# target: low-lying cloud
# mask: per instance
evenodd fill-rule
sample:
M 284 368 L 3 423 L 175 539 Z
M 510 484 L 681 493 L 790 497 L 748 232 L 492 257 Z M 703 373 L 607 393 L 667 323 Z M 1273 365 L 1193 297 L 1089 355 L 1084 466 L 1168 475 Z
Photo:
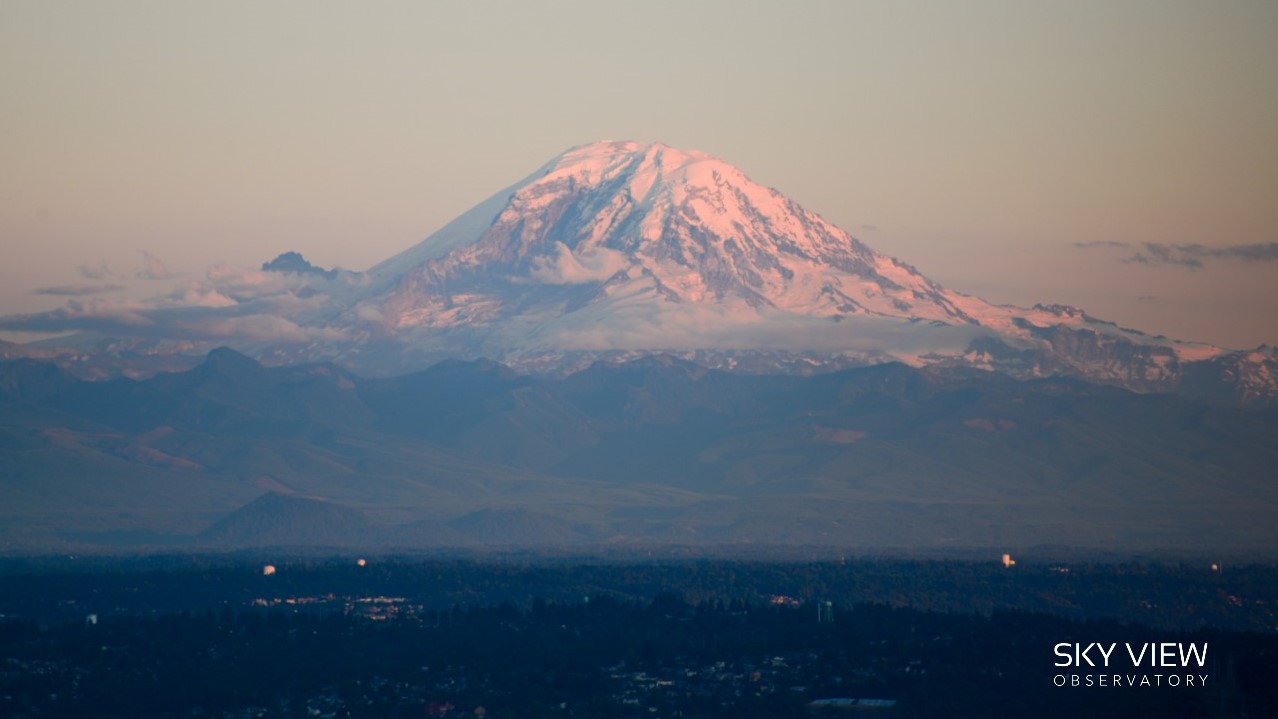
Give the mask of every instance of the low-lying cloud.
M 99 330 L 107 332 L 119 332 L 130 336 L 138 333 L 141 329 L 154 324 L 148 316 L 146 307 L 134 301 L 90 300 L 71 299 L 62 307 L 44 312 L 11 315 L 0 317 L 0 329 L 16 331 L 43 332 L 53 333 L 80 330 Z
M 82 302 L 73 300 L 64 307 L 45 312 L 0 317 L 0 329 L 25 332 L 58 333 L 72 331 L 101 333 L 105 335 L 162 341 L 292 342 L 337 341 L 345 338 L 345 332 L 334 328 L 303 326 L 281 315 L 253 311 L 252 307 L 243 305 L 201 306 L 196 305 L 157 307 L 153 303 L 117 302 Z
M 603 247 L 589 248 L 575 252 L 561 242 L 556 242 L 554 254 L 537 258 L 533 263 L 530 274 L 536 280 L 545 284 L 581 284 L 606 280 L 629 266 L 630 262 L 625 253 Z
M 101 296 L 131 289 L 124 284 L 87 283 L 45 287 L 34 290 L 35 294 L 67 298 L 63 306 L 48 311 L 0 316 L 0 330 L 41 333 L 90 332 L 106 336 L 157 341 L 212 341 L 229 343 L 338 341 L 345 338 L 345 331 L 328 326 L 322 318 L 340 312 L 339 303 L 326 291 L 343 286 L 343 280 L 220 265 L 210 268 L 204 278 L 180 280 L 156 257 L 144 252 L 145 266 L 132 277 L 113 276 L 104 264 L 80 266 L 81 276 L 99 275 L 143 282 L 154 291 L 153 280 L 169 279 L 160 291 L 145 299 Z

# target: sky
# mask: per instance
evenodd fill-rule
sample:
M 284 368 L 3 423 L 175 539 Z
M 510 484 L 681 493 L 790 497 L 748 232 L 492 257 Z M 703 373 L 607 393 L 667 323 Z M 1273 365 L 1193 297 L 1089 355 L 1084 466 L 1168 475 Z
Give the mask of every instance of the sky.
M 413 245 L 450 220 L 573 146 L 605 138 L 653 141 L 712 153 L 948 287 L 1006 304 L 1063 303 L 1143 331 L 1241 349 L 1278 339 L 1278 2 L 1088 2 L 404 2 L 77 2 L 5 0 L 0 10 L 0 315 L 180 295 L 182 286 L 229 268 L 253 268 L 287 250 L 299 251 L 316 265 L 363 270 Z

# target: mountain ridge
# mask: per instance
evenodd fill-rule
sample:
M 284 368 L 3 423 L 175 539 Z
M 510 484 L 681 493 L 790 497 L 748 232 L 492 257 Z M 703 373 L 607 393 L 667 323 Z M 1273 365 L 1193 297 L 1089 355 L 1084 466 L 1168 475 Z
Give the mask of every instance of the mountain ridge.
M 203 364 L 241 367 L 256 380 L 209 392 L 207 367 L 141 381 L 89 382 L 68 377 L 35 393 L 8 392 L 9 377 L 31 374 L 27 362 L 0 362 L 0 551 L 37 547 L 87 551 L 96 537 L 148 537 L 186 546 L 277 545 L 419 547 L 516 545 L 522 526 L 536 545 L 810 545 L 860 547 L 1024 546 L 1046 544 L 1137 550 L 1209 547 L 1249 551 L 1276 546 L 1272 468 L 1278 459 L 1278 417 L 1273 413 L 1128 391 L 1061 377 L 1025 381 L 973 370 L 916 369 L 896 362 L 807 376 L 728 373 L 659 355 L 548 379 L 521 375 L 496 362 L 455 362 L 400 378 L 362 378 L 325 365 L 266 367 L 224 349 Z M 230 519 L 266 491 L 293 497 L 267 499 Z

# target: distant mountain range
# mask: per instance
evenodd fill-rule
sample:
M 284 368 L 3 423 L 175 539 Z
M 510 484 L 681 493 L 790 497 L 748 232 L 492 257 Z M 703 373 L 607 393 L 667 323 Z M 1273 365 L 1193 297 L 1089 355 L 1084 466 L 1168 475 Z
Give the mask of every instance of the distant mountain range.
M 1059 545 L 1116 551 L 1271 552 L 1278 543 L 1278 413 L 1160 395 L 1143 395 L 1066 378 L 1020 381 L 996 373 L 889 363 L 804 376 L 721 372 L 665 355 L 595 365 L 563 377 L 531 377 L 490 361 L 451 361 L 393 378 L 363 378 L 330 363 L 267 367 L 233 350 L 219 348 L 190 370 L 138 380 L 84 381 L 45 360 L 0 361 L 0 548 L 5 551 L 260 547 L 279 546 L 403 548 L 553 546 L 593 552 L 604 548 L 828 546 L 855 550 L 1001 548 Z
M 634 142 L 599 142 L 571 149 L 409 249 L 362 273 L 316 268 L 295 252 L 284 253 L 252 275 L 212 274 L 205 285 L 150 307 L 96 312 L 88 305 L 31 316 L 0 318 L 0 327 L 75 330 L 80 334 L 34 346 L 5 346 L 3 357 L 45 354 L 81 376 L 142 376 L 186 362 L 222 343 L 273 365 L 329 361 L 362 374 L 387 376 L 422 369 L 444 359 L 494 359 L 523 372 L 564 375 L 600 360 L 619 361 L 661 352 L 715 368 L 758 373 L 810 373 L 895 361 L 915 367 L 992 369 L 1018 378 L 1075 377 L 1145 392 L 1175 392 L 1212 400 L 1269 406 L 1278 402 L 1278 348 L 1240 352 L 1148 335 L 1097 319 L 1077 308 L 1049 304 L 1025 308 L 997 305 L 941 286 L 900 260 L 883 255 L 772 189 L 757 185 L 735 167 L 703 153 Z
M 220 269 L 147 306 L 81 302 L 44 314 L 0 317 L 0 328 L 73 332 L 39 344 L 0 343 L 0 551 L 287 546 L 404 548 L 479 547 L 826 546 L 867 550 L 1063 545 L 1120 552 L 1145 550 L 1271 552 L 1278 543 L 1278 350 L 1233 351 L 1142 334 L 1064 306 L 1002 307 L 943 287 L 711 156 L 655 144 L 601 142 L 572 149 L 404 252 L 363 273 L 321 268 L 290 251 L 254 270 Z

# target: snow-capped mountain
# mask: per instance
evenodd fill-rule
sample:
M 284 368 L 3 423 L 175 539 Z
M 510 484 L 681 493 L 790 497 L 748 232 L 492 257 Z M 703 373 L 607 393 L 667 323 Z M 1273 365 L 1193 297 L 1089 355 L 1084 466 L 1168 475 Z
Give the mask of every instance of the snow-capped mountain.
M 1278 351 L 1263 347 L 1246 353 L 1148 335 L 1091 317 L 1078 308 L 1057 305 L 999 306 L 939 285 L 904 262 L 881 253 L 715 156 L 659 144 L 605 141 L 572 148 L 522 180 L 475 207 L 418 244 L 362 273 L 319 269 L 290 252 L 252 272 L 211 271 L 207 286 L 188 288 L 149 309 L 73 307 L 36 317 L 9 318 L 14 328 L 78 329 L 110 348 L 167 347 L 195 353 L 225 343 L 273 364 L 332 359 L 366 375 L 412 371 L 444 359 L 490 358 L 524 370 L 564 373 L 603 360 L 669 352 L 708 366 L 758 372 L 804 372 L 897 360 L 914 366 L 973 367 L 1025 377 L 1069 375 L 1145 391 L 1176 391 L 1263 404 L 1278 401 Z
M 332 323 L 363 328 L 358 336 L 378 351 L 353 346 L 344 358 L 358 366 L 391 342 L 419 361 L 447 356 L 486 357 L 534 369 L 571 369 L 601 358 L 670 351 L 714 366 L 812 370 L 812 365 L 843 366 L 897 359 L 912 365 L 973 366 L 1027 376 L 1069 374 L 1146 390 L 1174 388 L 1186 380 L 1186 367 L 1231 356 L 1219 348 L 1152 337 L 1093 318 L 1077 308 L 1060 306 L 1001 307 L 941 286 L 905 263 L 876 251 L 775 190 L 755 183 L 737 168 L 708 154 L 656 144 L 606 141 L 572 148 L 517 184 L 487 200 L 423 242 L 371 269 L 361 292 Z M 1271 353 L 1247 364 L 1250 377 L 1274 370 Z M 1253 396 L 1274 392 L 1262 382 L 1247 391 Z
M 737 168 L 703 153 L 631 142 L 601 142 L 570 150 L 510 193 L 489 224 L 467 241 L 451 236 L 431 239 L 373 270 L 402 278 L 387 305 L 387 321 L 397 328 L 484 322 L 507 314 L 519 304 L 506 301 L 512 295 L 526 299 L 549 286 L 588 286 L 593 290 L 584 303 L 609 302 L 638 293 L 664 303 L 717 305 L 750 316 L 745 310 L 769 308 L 814 317 L 869 315 L 975 323 L 944 290 L 907 265 L 876 252 L 774 190 L 755 184 Z

